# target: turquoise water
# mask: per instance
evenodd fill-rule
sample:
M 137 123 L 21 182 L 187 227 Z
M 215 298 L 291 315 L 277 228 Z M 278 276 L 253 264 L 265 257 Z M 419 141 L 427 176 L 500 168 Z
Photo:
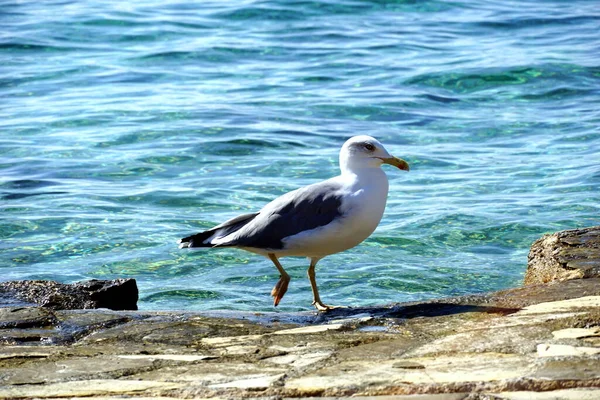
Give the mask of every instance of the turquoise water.
M 598 224 L 600 212 L 600 10 L 596 1 L 234 1 L 196 2 L 163 0 L 142 2 L 102 1 L 0 2 L 0 279 L 51 279 L 67 282 L 89 279 L 137 278 L 142 309 L 206 309 L 273 310 L 269 293 L 278 276 L 269 259 L 235 250 L 179 251 L 176 240 L 244 212 L 254 211 L 279 194 L 337 174 L 337 154 L 343 141 L 356 133 L 376 136 L 394 154 L 411 162 L 410 174 L 387 167 L 391 190 L 384 219 L 372 237 L 356 248 L 321 260 L 316 272 L 324 303 L 343 305 L 371 305 L 501 289 L 519 284 L 523 277 L 529 245 L 543 233 Z M 279 310 L 311 309 L 306 259 L 282 259 L 293 280 Z

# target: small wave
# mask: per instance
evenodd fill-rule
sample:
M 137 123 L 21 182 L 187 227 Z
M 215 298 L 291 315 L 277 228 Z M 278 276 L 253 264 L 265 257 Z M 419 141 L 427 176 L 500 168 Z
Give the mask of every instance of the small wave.
M 0 193 L 0 198 L 4 200 L 18 200 L 30 197 L 38 196 L 66 194 L 66 191 L 45 191 L 39 190 L 47 187 L 60 185 L 60 183 L 48 180 L 23 179 L 10 181 L 0 185 L 0 188 L 6 189 L 5 193 Z
M 4 188 L 11 189 L 36 189 L 45 187 L 59 185 L 56 182 L 47 180 L 23 179 L 8 181 L 0 186 Z
M 163 291 L 146 296 L 141 299 L 143 301 L 154 302 L 166 300 L 182 300 L 205 299 L 217 299 L 223 297 L 220 293 L 215 291 L 201 290 L 171 290 L 167 291 Z
M 586 67 L 567 64 L 547 64 L 538 66 L 500 69 L 494 68 L 481 69 L 471 72 L 433 73 L 416 76 L 404 81 L 408 85 L 425 86 L 445 89 L 457 93 L 471 93 L 505 86 L 522 85 L 534 82 L 540 84 L 544 81 L 551 82 L 553 87 L 558 82 L 575 82 L 580 78 L 598 79 L 593 77 L 597 72 L 594 67 Z
M 262 21 L 266 20 L 285 21 L 292 21 L 304 19 L 310 15 L 305 10 L 307 9 L 278 8 L 265 7 L 246 7 L 223 11 L 212 14 L 212 17 L 226 20 L 239 21 L 258 20 Z
M 160 61 L 164 62 L 175 61 L 179 62 L 184 61 L 219 63 L 225 63 L 233 61 L 239 62 L 240 58 L 246 60 L 251 59 L 269 57 L 268 52 L 260 48 L 249 48 L 220 46 L 191 51 L 182 50 L 172 51 L 161 51 L 136 57 L 131 60 L 136 61 Z
M 250 139 L 233 139 L 231 140 L 211 142 L 208 147 L 205 143 L 197 150 L 201 153 L 222 156 L 235 156 L 252 155 L 263 149 L 281 148 L 284 144 L 282 142 L 274 140 Z
M 330 82 L 335 82 L 341 80 L 339 79 L 334 77 L 328 76 L 306 76 L 301 78 L 298 80 L 305 82 L 319 82 L 323 83 Z
M 565 25 L 578 25 L 586 23 L 597 23 L 600 19 L 600 17 L 592 15 L 586 16 L 573 16 L 550 18 L 517 18 L 499 21 L 483 21 L 472 24 L 477 27 L 499 29 L 497 28 L 506 29 L 513 29 L 534 28 L 542 26 Z
M 79 23 L 84 26 L 103 27 L 114 27 L 118 26 L 129 27 L 138 27 L 149 26 L 152 24 L 149 22 L 143 22 L 137 21 L 133 18 L 124 18 L 120 19 L 112 18 L 96 18 L 85 20 Z
M 68 192 L 60 191 L 51 191 L 49 192 L 27 193 L 8 193 L 1 196 L 2 200 L 17 200 L 29 197 L 48 195 L 53 195 L 64 194 Z
M 36 53 L 41 51 L 46 52 L 71 51 L 75 51 L 80 49 L 70 46 L 41 45 L 40 44 L 26 43 L 5 42 L 0 44 L 0 51 L 23 51 L 32 52 Z
M 447 97 L 436 95 L 429 94 L 426 94 L 419 96 L 420 97 L 428 99 L 437 102 L 447 104 L 452 103 L 459 102 L 462 100 L 455 98 L 451 97 Z
M 550 100 L 559 100 L 569 98 L 577 98 L 586 96 L 586 95 L 594 93 L 594 90 L 577 89 L 575 88 L 562 87 L 531 94 L 524 94 L 517 97 L 518 99 L 538 101 L 537 100 L 543 101 Z

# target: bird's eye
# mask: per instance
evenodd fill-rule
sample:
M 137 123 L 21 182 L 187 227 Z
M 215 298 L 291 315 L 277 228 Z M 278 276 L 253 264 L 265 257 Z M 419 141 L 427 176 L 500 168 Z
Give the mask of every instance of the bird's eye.
M 369 151 L 373 151 L 375 150 L 375 146 L 373 144 L 367 143 L 366 143 L 364 147 L 365 147 L 365 149 Z

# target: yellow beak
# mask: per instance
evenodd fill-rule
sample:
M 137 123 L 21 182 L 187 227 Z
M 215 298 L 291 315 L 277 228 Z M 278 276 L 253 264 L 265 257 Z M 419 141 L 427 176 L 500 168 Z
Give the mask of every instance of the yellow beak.
M 383 163 L 391 165 L 405 171 L 409 171 L 410 169 L 409 165 L 405 160 L 392 156 L 393 157 L 386 158 L 382 158 L 380 159 L 384 162 Z

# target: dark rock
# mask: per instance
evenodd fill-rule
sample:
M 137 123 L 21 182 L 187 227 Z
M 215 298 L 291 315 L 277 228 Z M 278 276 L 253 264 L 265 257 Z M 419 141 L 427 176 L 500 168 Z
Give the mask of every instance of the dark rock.
M 114 310 L 137 310 L 138 291 L 135 279 L 118 279 L 116 280 L 93 280 L 71 284 L 64 284 L 53 281 L 44 281 L 40 280 L 30 281 L 12 281 L 0 283 L 0 293 L 3 300 L 12 297 L 19 300 L 33 303 L 52 310 L 108 308 Z
M 600 277 L 600 226 L 587 228 L 563 231 L 544 236 L 532 244 L 528 259 L 528 266 L 524 281 L 524 285 L 529 285 L 584 278 Z

